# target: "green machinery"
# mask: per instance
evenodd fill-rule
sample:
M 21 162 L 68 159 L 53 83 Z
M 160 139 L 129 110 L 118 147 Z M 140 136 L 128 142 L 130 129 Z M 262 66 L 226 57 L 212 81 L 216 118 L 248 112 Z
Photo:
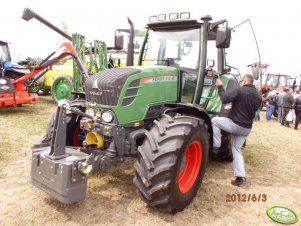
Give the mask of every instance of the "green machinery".
M 73 99 L 77 98 L 83 94 L 84 90 L 84 84 L 85 80 L 77 64 L 73 59 L 71 64 L 71 59 L 63 61 L 59 65 L 60 69 L 58 70 L 55 69 L 56 65 L 53 66 L 53 70 L 49 70 L 45 71 L 39 75 L 37 79 L 36 78 L 37 83 L 33 83 L 33 90 L 37 91 L 40 89 L 46 91 L 51 89 L 51 93 L 53 98 L 56 102 L 63 99 L 71 99 L 74 94 Z M 98 40 L 94 40 L 93 43 L 88 43 L 88 47 L 85 41 L 85 36 L 78 34 L 73 34 L 72 37 L 67 34 L 56 26 L 52 24 L 42 17 L 28 8 L 25 8 L 23 13 L 22 18 L 28 21 L 34 18 L 41 22 L 61 35 L 65 38 L 72 42 L 74 47 L 82 62 L 86 67 L 88 74 L 93 74 L 102 71 L 108 67 L 107 52 L 107 47 L 105 43 Z M 44 75 L 45 79 L 39 79 L 43 77 Z
M 79 34 L 72 34 L 72 42 L 75 49 L 83 63 L 85 65 L 89 75 L 94 74 L 103 70 L 107 68 L 108 64 L 107 55 L 107 48 L 105 43 L 98 40 L 94 40 L 93 43 L 88 43 L 89 45 L 88 47 L 86 46 L 85 37 Z M 76 99 L 83 95 L 84 91 L 84 85 L 85 79 L 81 73 L 79 68 L 74 60 L 72 69 L 68 72 L 73 74 L 72 78 L 69 74 L 62 74 L 56 77 L 53 81 L 51 92 L 53 99 L 57 102 L 64 99 L 68 99 L 71 100 L 73 94 L 73 99 Z
M 129 43 L 127 63 L 129 67 L 107 69 L 92 76 L 85 82 L 85 99 L 73 101 L 60 101 L 55 115 L 48 126 L 46 135 L 40 144 L 34 145 L 31 172 L 32 184 L 64 203 L 74 203 L 85 199 L 88 175 L 91 171 L 108 168 L 115 164 L 123 162 L 126 157 L 136 157 L 134 183 L 142 200 L 157 210 L 174 213 L 183 210 L 194 198 L 202 182 L 208 157 L 231 161 L 231 144 L 229 134 L 224 134 L 222 140 L 222 155 L 216 156 L 212 150 L 213 136 L 212 132 L 211 117 L 227 113 L 229 106 L 221 104 L 215 85 L 216 78 L 220 77 L 226 90 L 232 89 L 239 85 L 237 78 L 226 65 L 225 52 L 230 46 L 231 30 L 226 20 L 211 22 L 211 16 L 205 16 L 198 20 L 191 20 L 186 12 L 181 14 L 170 14 L 170 20 L 163 20 L 151 22 L 147 25 L 147 31 L 139 56 L 138 66 L 130 66 L 133 62 L 133 43 Z M 134 28 L 132 23 L 129 36 L 133 38 Z M 211 51 L 216 58 L 208 58 Z

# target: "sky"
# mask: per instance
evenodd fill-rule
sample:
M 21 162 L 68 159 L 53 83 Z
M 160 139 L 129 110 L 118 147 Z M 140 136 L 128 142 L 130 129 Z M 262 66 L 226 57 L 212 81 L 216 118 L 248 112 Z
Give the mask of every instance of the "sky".
M 127 17 L 130 17 L 137 29 L 145 26 L 150 16 L 163 13 L 180 12 L 190 12 L 193 19 L 198 19 L 202 16 L 207 14 L 211 15 L 214 21 L 225 19 L 229 20 L 229 26 L 232 27 L 250 18 L 254 29 L 259 46 L 262 63 L 270 64 L 265 73 L 278 73 L 290 75 L 294 77 L 301 74 L 301 47 L 300 43 L 301 31 L 300 27 L 301 15 L 298 1 L 289 0 L 285 1 L 281 0 L 268 1 L 260 0 L 245 1 L 231 0 L 212 0 L 208 1 L 196 0 L 153 0 L 149 1 L 125 0 L 104 1 L 96 0 L 75 1 L 53 0 L 2 0 L 0 17 L 1 31 L 0 40 L 10 42 L 10 47 L 13 59 L 25 59 L 31 57 L 45 58 L 48 54 L 57 49 L 64 42 L 63 37 L 35 20 L 26 21 L 21 18 L 24 8 L 30 8 L 50 22 L 61 28 L 63 23 L 67 26 L 68 34 L 78 33 L 84 35 L 87 41 L 98 40 L 105 41 L 108 46 L 113 46 L 114 34 L 115 29 L 122 28 L 128 28 Z

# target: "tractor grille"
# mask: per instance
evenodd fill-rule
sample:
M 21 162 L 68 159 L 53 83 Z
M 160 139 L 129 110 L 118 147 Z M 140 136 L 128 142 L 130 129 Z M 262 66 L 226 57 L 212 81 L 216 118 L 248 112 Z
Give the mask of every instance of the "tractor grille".
M 89 102 L 94 102 L 98 104 L 113 106 L 116 106 L 122 89 L 128 77 L 134 74 L 140 73 L 141 70 L 133 68 L 112 68 L 114 69 L 109 69 L 98 73 L 90 77 L 86 82 L 85 89 L 86 87 L 86 100 Z

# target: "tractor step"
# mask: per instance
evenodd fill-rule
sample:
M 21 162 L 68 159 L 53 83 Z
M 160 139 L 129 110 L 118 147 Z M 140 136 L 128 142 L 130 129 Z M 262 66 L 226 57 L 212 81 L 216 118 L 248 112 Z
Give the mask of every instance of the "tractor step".
M 75 203 L 84 200 L 86 195 L 87 181 L 87 176 L 78 170 L 78 163 L 86 161 L 89 157 L 89 155 L 81 152 L 76 148 L 66 147 L 66 155 L 62 158 L 58 159 L 54 159 L 49 156 L 50 150 L 50 146 L 44 147 L 34 147 L 32 155 L 31 180 L 33 185 L 44 191 L 50 195 L 61 202 L 67 204 Z

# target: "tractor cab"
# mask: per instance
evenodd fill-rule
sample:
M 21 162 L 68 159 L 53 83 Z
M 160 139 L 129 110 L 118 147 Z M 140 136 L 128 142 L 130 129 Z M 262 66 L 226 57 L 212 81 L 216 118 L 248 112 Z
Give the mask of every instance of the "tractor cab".
M 7 42 L 1 41 L 0 42 L 0 77 L 5 77 L 9 79 L 18 79 L 23 76 L 25 75 L 23 74 L 29 73 L 29 69 L 21 65 L 21 64 L 25 62 L 26 61 L 15 62 L 11 60 L 11 57 L 9 47 Z
M 227 25 L 227 20 L 222 20 L 211 24 L 212 17 L 208 16 L 201 17 L 201 21 L 189 19 L 190 15 L 187 13 L 180 14 L 170 14 L 170 19 L 166 22 L 166 17 L 158 16 L 156 21 L 156 17 L 151 17 L 149 21 L 154 21 L 147 25 L 148 31 L 146 35 L 144 44 L 143 44 L 139 62 L 142 66 L 159 65 L 169 66 L 178 68 L 179 73 L 178 86 L 178 102 L 196 104 L 201 106 L 201 108 L 213 113 L 217 113 L 221 111 L 222 107 L 217 94 L 217 90 L 215 86 L 215 79 L 220 75 L 225 74 L 225 48 L 230 47 L 231 35 L 231 30 Z M 225 82 L 230 80 L 231 87 L 240 85 L 236 80 L 230 76 L 226 79 L 222 78 Z
M 168 18 L 165 14 L 150 17 L 150 22 L 147 26 L 147 32 L 140 52 L 139 65 L 146 66 L 166 66 L 175 67 L 179 70 L 178 77 L 178 102 L 196 104 L 210 113 L 219 113 L 223 111 L 226 106 L 222 106 L 217 93 L 217 89 L 215 86 L 215 80 L 220 76 L 226 89 L 232 89 L 238 85 L 241 77 L 240 70 L 230 65 L 234 58 L 232 53 L 229 54 L 229 59 L 226 59 L 226 55 L 231 51 L 230 44 L 232 37 L 232 28 L 228 27 L 228 20 L 222 20 L 215 22 L 211 22 L 211 16 L 205 16 L 198 20 L 192 20 L 189 13 L 171 13 Z M 258 61 L 258 54 L 255 58 L 256 52 L 251 59 L 249 58 L 243 62 L 245 68 L 252 62 Z M 237 51 L 237 45 L 233 45 L 234 52 Z M 239 53 L 240 58 L 244 58 L 243 54 Z M 258 77 L 259 70 L 253 77 Z M 243 32 L 248 34 L 250 38 L 249 33 L 244 30 Z M 245 44 L 246 47 L 252 44 Z M 246 43 L 251 43 L 249 39 Z

